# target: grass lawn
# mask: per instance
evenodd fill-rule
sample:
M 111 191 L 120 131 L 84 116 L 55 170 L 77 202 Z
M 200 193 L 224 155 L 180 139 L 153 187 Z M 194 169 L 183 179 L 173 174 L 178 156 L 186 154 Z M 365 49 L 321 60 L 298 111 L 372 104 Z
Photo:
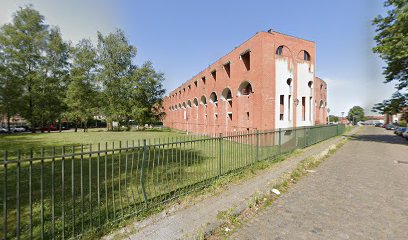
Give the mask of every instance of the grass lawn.
M 103 147 L 107 141 L 110 144 L 114 142 L 118 145 L 121 140 L 124 145 L 126 141 L 141 140 L 146 139 L 150 140 L 157 139 L 164 139 L 180 137 L 186 137 L 184 133 L 172 131 L 166 129 L 160 130 L 156 130 L 121 132 L 108 132 L 103 129 L 92 129 L 88 132 L 82 132 L 80 128 L 78 132 L 73 132 L 72 130 L 64 132 L 38 133 L 33 134 L 29 133 L 4 135 L 0 135 L 0 153 L 6 150 L 13 152 L 19 149 L 26 151 L 32 147 L 37 149 L 43 147 L 48 148 L 52 146 L 58 147 L 62 146 L 79 145 L 83 144 L 87 145 L 91 144 L 95 145 L 100 143 Z
M 274 135 L 266 134 L 259 136 L 238 133 L 231 137 L 226 136 L 223 140 L 216 138 L 189 136 L 175 132 L 163 130 L 162 131 L 128 132 L 74 132 L 8 135 L 0 137 L 0 151 L 8 149 L 10 162 L 6 167 L 0 165 L 0 186 L 6 190 L 6 198 L 0 195 L 1 214 L 0 221 L 3 225 L 7 216 L 7 234 L 9 238 L 16 237 L 19 229 L 21 239 L 27 239 L 31 231 L 35 239 L 42 235 L 46 238 L 74 237 L 87 232 L 95 228 L 145 210 L 157 206 L 170 199 L 184 194 L 211 183 L 217 176 L 246 166 L 259 159 L 263 159 L 277 155 L 278 149 L 274 142 Z M 140 139 L 148 139 L 148 144 L 146 149 L 139 145 Z M 22 149 L 21 163 L 16 163 L 18 149 Z M 28 161 L 31 147 L 33 147 L 33 161 Z M 97 150 L 97 143 L 101 143 L 101 152 L 86 152 Z M 7 213 L 4 215 L 3 208 L 6 203 Z M 85 144 L 83 153 L 80 144 Z M 109 142 L 106 149 L 104 142 Z M 260 147 L 256 149 L 257 140 Z M 63 150 L 66 157 L 61 156 Z M 130 147 L 127 151 L 126 144 Z M 166 141 L 170 138 L 170 144 Z

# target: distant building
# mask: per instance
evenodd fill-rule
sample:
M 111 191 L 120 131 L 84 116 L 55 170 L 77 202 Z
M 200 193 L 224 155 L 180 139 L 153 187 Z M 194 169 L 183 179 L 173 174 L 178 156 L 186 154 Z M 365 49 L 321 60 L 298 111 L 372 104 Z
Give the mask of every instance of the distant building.
M 164 126 L 190 132 L 204 133 L 212 135 L 235 131 L 264 130 L 315 125 L 327 123 L 327 84 L 319 78 L 315 78 L 315 43 L 311 41 L 302 39 L 269 30 L 269 32 L 259 32 L 242 44 L 170 93 L 164 99 L 165 116 L 163 120 Z

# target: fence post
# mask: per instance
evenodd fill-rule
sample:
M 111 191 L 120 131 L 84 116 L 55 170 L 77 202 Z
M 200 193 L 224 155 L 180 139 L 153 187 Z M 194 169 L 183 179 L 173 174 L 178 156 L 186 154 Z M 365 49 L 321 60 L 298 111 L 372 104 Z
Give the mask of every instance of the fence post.
M 281 128 L 279 128 L 279 154 L 283 153 L 282 152 L 281 148 L 282 146 L 282 145 L 281 138 L 282 140 L 281 134 L 282 130 L 281 132 Z
M 297 147 L 298 140 L 297 137 L 297 128 L 294 128 L 295 142 L 295 150 Z
M 4 176 L 3 189 L 3 228 L 4 240 L 8 239 L 7 238 L 7 198 L 7 151 L 4 152 L 4 156 L 3 163 L 4 171 L 3 178 Z
M 308 142 L 309 135 L 308 133 L 309 133 L 308 129 L 310 128 L 305 127 L 305 141 L 306 139 L 305 144 L 306 142 L 305 147 L 309 146 L 308 145 L 309 140 Z
M 337 129 L 337 135 L 336 136 L 340 135 L 339 134 L 339 125 L 338 124 L 336 125 Z
M 222 174 L 222 133 L 220 133 L 219 136 L 219 176 L 223 175 Z
M 141 188 L 145 203 L 147 209 L 148 202 L 147 204 L 147 197 L 145 189 L 145 183 L 144 176 L 145 172 L 144 169 L 146 158 L 146 154 L 147 148 L 146 143 L 146 139 L 144 139 L 143 142 L 143 156 L 141 170 Z
M 259 161 L 259 146 L 260 148 L 259 143 L 259 130 L 256 130 L 256 161 Z

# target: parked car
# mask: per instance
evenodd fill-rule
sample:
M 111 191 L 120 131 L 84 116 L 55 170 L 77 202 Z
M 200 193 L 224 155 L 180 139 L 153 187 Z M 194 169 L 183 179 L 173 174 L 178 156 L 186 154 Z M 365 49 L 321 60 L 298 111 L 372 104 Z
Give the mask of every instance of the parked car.
M 0 127 L 0 133 L 8 133 L 8 129 L 6 128 Z
M 12 127 L 11 126 L 10 131 L 14 133 L 20 132 L 24 132 L 27 130 L 23 127 L 22 127 L 14 126 L 16 127 Z
M 57 131 L 58 129 L 53 125 L 49 125 L 51 126 L 41 128 L 40 130 L 44 132 L 51 131 Z
M 387 124 L 385 128 L 388 130 L 395 130 L 396 128 L 396 126 L 391 124 Z
M 408 127 L 405 132 L 402 133 L 402 136 L 408 140 Z
M 398 127 L 394 132 L 396 135 L 401 136 L 403 135 L 401 134 L 407 130 L 407 128 L 405 127 Z
M 380 123 L 376 123 L 375 126 L 376 127 L 383 127 L 384 124 Z

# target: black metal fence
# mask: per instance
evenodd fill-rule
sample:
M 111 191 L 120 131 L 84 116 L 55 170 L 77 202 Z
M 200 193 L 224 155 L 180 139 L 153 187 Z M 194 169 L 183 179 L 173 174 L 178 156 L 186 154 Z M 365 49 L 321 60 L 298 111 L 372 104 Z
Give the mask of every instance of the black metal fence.
M 217 177 L 242 168 L 258 161 L 273 158 L 282 153 L 308 146 L 343 133 L 345 129 L 344 125 L 305 127 L 293 129 L 281 129 L 273 131 L 237 132 L 216 137 L 190 137 L 153 141 L 134 141 L 130 142 L 81 146 L 40 148 L 27 151 L 5 152 L 0 170 L 0 175 L 2 190 L 0 201 L 2 212 L 0 221 L 3 225 L 1 231 L 4 239 L 14 238 L 21 239 L 55 239 L 76 238 L 87 232 L 155 207 L 167 201 L 211 184 Z

